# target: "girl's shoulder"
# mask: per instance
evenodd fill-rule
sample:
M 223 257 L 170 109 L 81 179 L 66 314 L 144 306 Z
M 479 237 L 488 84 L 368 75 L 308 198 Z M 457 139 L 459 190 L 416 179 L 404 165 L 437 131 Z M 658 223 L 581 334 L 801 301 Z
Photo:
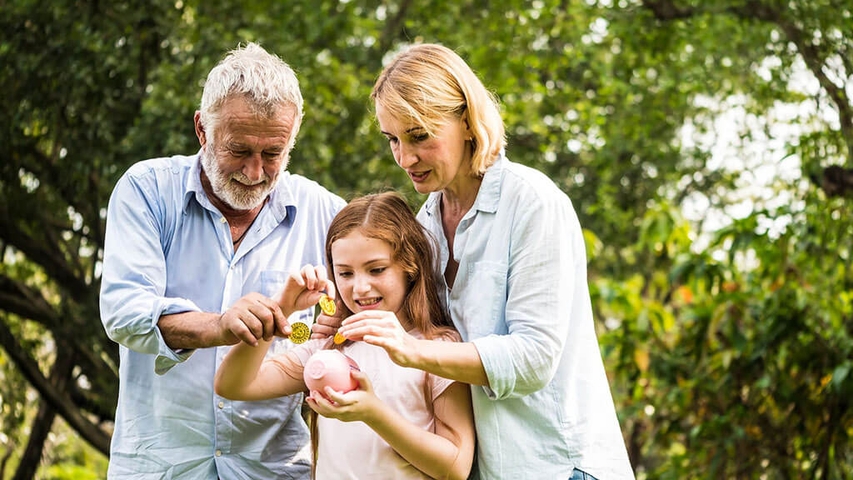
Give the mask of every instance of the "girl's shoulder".
M 449 328 L 444 328 L 435 334 L 432 340 L 440 341 L 457 342 L 462 342 L 461 335 L 457 331 Z M 426 337 L 418 328 L 414 328 L 406 332 L 414 337 L 420 339 L 426 339 Z

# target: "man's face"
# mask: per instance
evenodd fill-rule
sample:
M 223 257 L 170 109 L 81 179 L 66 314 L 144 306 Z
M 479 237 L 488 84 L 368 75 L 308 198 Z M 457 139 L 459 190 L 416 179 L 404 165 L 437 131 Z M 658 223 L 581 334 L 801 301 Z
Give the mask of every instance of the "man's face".
M 207 134 L 196 117 L 196 127 L 202 147 L 202 167 L 210 182 L 214 196 L 235 210 L 249 210 L 260 205 L 273 189 L 280 173 L 286 169 L 289 155 L 288 146 L 293 133 L 297 114 L 296 107 L 283 107 L 269 118 L 254 113 L 246 100 L 240 97 L 229 98 L 222 106 L 212 137 Z

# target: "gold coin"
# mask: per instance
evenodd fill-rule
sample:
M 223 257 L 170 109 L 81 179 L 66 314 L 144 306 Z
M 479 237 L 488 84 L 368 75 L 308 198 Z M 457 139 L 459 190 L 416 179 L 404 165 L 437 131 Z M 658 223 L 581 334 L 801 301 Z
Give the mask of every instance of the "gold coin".
M 336 312 L 336 306 L 334 302 L 328 295 L 323 294 L 320 298 L 319 303 L 320 308 L 323 313 L 328 316 L 333 316 Z
M 311 331 L 310 327 L 306 324 L 301 322 L 295 322 L 291 324 L 292 332 L 289 338 L 292 342 L 296 344 L 300 344 L 306 342 L 310 337 Z
M 343 343 L 348 339 L 340 333 L 336 331 L 334 338 L 334 343 L 337 344 L 341 344 Z

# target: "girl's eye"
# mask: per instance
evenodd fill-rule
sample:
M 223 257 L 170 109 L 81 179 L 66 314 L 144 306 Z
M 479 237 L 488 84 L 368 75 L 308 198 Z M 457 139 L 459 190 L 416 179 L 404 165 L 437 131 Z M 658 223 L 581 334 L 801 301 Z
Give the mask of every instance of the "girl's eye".
M 339 272 L 337 275 L 338 277 L 343 278 L 348 278 L 352 276 L 352 273 L 350 272 Z
M 372 273 L 376 275 L 383 273 L 385 271 L 386 267 L 378 267 L 371 269 L 371 273 Z

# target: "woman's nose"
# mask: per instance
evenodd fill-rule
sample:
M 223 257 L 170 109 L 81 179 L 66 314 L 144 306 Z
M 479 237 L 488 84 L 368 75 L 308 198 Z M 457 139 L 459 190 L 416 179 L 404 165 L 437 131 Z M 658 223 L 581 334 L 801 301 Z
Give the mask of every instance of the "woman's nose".
M 408 169 L 417 163 L 418 159 L 416 153 L 415 148 L 406 145 L 401 143 L 398 149 L 397 162 L 400 167 L 404 169 Z

